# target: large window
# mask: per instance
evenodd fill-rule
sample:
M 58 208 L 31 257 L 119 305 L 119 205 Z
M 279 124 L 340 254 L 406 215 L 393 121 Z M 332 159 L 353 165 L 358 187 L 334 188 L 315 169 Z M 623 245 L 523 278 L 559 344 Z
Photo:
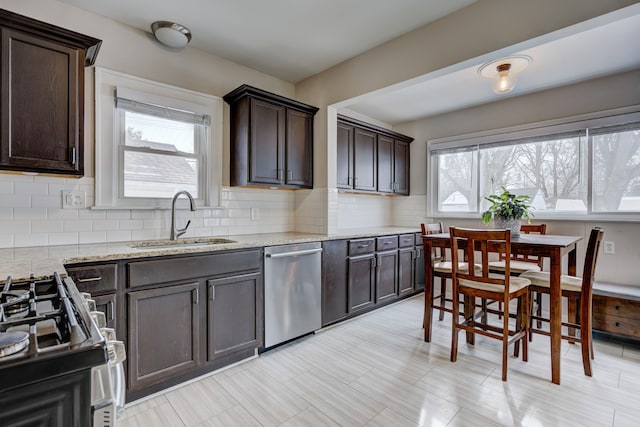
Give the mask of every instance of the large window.
M 96 151 L 96 207 L 155 208 L 169 206 L 169 201 L 177 191 L 188 190 L 200 206 L 214 206 L 218 204 L 218 194 L 220 164 L 221 102 L 218 98 L 112 72 L 98 68 L 96 72 L 96 85 L 99 127 Z
M 504 187 L 515 193 L 529 196 L 537 217 L 616 216 L 623 218 L 625 214 L 640 215 L 640 112 L 607 115 L 545 126 L 538 125 L 509 131 L 501 131 L 430 142 L 432 199 L 430 212 L 432 216 L 476 216 L 487 208 L 486 195 L 498 193 Z

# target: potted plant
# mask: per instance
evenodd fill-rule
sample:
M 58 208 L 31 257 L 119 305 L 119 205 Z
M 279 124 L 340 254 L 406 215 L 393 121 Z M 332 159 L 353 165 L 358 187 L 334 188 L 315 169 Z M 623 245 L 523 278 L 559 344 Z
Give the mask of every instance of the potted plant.
M 533 208 L 530 204 L 530 197 L 526 195 L 516 195 L 511 193 L 504 186 L 501 194 L 493 194 L 484 198 L 491 203 L 487 211 L 482 213 L 482 220 L 484 224 L 489 224 L 493 218 L 495 227 L 501 229 L 511 229 L 511 237 L 518 237 L 520 234 L 521 219 L 527 219 L 530 223 L 530 217 L 533 216 L 532 212 Z

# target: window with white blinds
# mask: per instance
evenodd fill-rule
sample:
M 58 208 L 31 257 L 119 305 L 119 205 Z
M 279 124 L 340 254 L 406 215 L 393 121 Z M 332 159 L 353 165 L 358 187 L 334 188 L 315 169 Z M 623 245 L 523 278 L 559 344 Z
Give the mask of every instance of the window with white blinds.
M 220 150 L 222 110 L 219 98 L 99 69 L 96 73 L 96 91 L 99 95 L 97 116 L 103 131 L 98 133 L 96 165 L 96 207 L 167 207 L 171 198 L 179 191 L 188 190 L 200 206 L 214 206 L 218 204 L 219 173 L 221 162 Z

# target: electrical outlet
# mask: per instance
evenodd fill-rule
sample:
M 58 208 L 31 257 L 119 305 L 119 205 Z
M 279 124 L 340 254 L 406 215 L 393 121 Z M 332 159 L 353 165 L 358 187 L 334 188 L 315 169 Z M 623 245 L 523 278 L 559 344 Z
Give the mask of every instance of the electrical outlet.
M 86 207 L 86 196 L 84 192 L 68 190 L 62 190 L 62 203 L 63 209 L 77 209 Z
M 604 254 L 615 254 L 615 246 L 613 241 L 604 241 L 604 248 L 603 250 Z

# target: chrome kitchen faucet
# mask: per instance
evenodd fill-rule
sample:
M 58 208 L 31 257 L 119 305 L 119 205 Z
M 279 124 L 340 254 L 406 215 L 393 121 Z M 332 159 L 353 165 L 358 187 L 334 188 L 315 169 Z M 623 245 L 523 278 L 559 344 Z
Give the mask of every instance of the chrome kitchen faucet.
M 181 229 L 177 229 L 175 224 L 175 220 L 176 202 L 180 195 L 186 195 L 190 202 L 190 211 L 196 211 L 195 203 L 194 199 L 188 191 L 178 191 L 174 196 L 172 202 L 171 219 L 171 223 L 170 240 L 176 240 L 182 235 L 186 232 L 190 224 L 190 219 L 187 223 L 185 227 Z

